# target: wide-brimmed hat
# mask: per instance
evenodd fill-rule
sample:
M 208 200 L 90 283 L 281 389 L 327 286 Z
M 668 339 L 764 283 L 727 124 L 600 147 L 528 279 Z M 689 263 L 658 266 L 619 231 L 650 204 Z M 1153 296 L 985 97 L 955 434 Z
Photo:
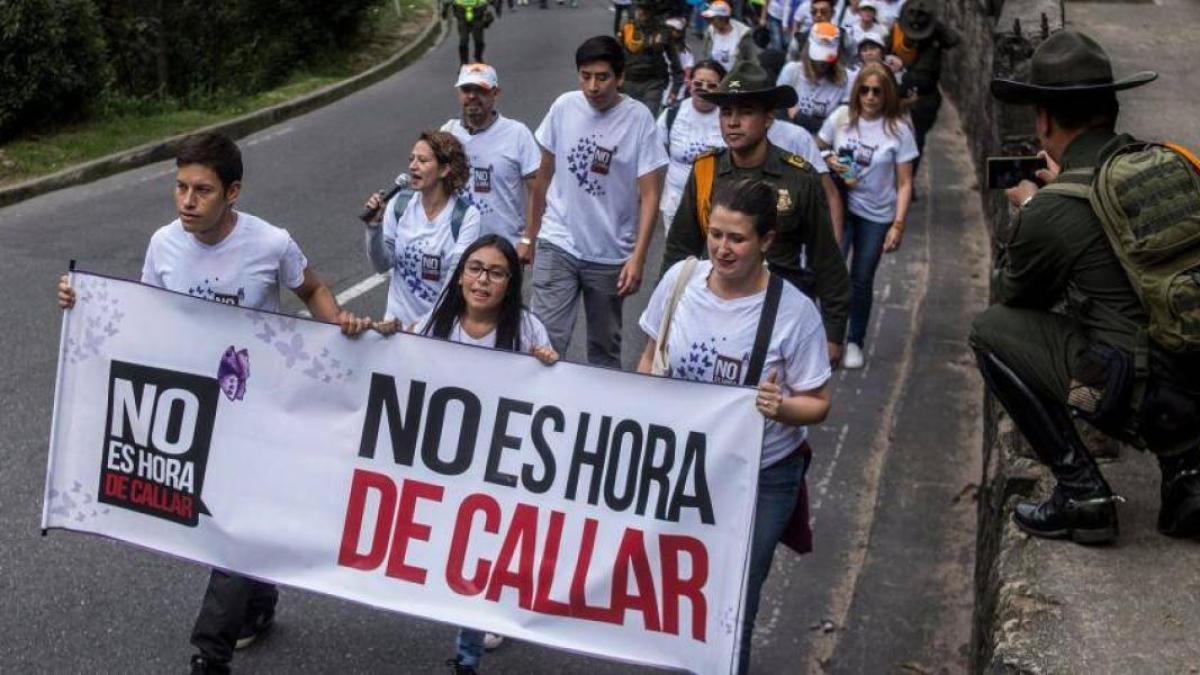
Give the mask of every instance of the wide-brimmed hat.
M 905 36 L 916 41 L 924 40 L 932 36 L 935 30 L 936 16 L 936 9 L 929 0 L 908 0 L 901 12 L 898 22 Z
M 1061 100 L 1074 96 L 1123 90 L 1147 84 L 1157 78 L 1157 74 L 1150 71 L 1142 71 L 1119 80 L 1114 79 L 1111 62 L 1105 51 L 1095 40 L 1077 31 L 1063 30 L 1047 38 L 1035 51 L 1030 61 L 1028 81 L 994 78 L 990 87 L 993 96 L 1003 102 L 1013 104 L 1031 104 L 1040 102 Z
M 766 71 L 758 64 L 752 61 L 742 61 L 737 64 L 722 81 L 716 91 L 699 93 L 700 98 L 719 106 L 726 106 L 744 102 L 759 101 L 765 103 L 768 109 L 786 108 L 796 105 L 798 98 L 795 89 L 788 85 L 777 86 Z

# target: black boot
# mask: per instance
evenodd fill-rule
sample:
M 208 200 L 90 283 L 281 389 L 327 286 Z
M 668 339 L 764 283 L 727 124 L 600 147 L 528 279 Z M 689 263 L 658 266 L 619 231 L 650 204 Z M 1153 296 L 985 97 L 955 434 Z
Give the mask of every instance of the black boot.
M 1162 473 L 1161 506 L 1158 521 L 1158 530 L 1168 536 L 1184 538 L 1200 537 L 1200 449 L 1194 449 L 1177 456 L 1158 459 Z
M 460 662 L 459 658 L 457 658 L 446 661 L 446 665 L 451 668 L 451 672 L 455 675 L 477 675 L 478 671 L 474 667 L 463 664 Z
M 976 351 L 981 372 L 991 391 L 997 397 L 1034 450 L 1040 461 L 1049 467 L 1057 481 L 1051 497 L 1043 503 L 1023 502 L 1018 504 L 1013 515 L 1014 522 L 1028 534 L 1048 538 L 1069 538 L 1078 543 L 1101 543 L 1114 539 L 1119 531 L 1115 503 L 1117 499 L 1081 440 L 1064 404 L 1047 403 L 1028 388 L 1011 369 L 989 352 Z
M 191 667 L 191 675 L 229 675 L 231 672 L 228 662 L 215 661 L 197 654 L 191 657 L 190 665 Z

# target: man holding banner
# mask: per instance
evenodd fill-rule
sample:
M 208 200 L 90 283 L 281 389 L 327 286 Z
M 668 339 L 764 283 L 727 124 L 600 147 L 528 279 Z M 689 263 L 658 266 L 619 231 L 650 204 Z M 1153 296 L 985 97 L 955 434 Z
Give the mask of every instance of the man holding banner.
M 316 319 L 340 325 L 344 335 L 355 336 L 371 326 L 370 319 L 341 310 L 330 289 L 321 282 L 309 266 L 308 261 L 288 232 L 234 208 L 241 189 L 242 165 L 240 149 L 229 139 L 221 134 L 203 133 L 184 138 L 176 155 L 177 170 L 174 197 L 179 218 L 158 230 L 152 237 L 146 253 L 141 279 L 142 283 L 220 303 L 262 310 L 279 311 L 281 283 L 302 299 Z M 246 647 L 271 628 L 278 594 L 275 586 L 214 568 L 190 641 L 200 651 L 191 660 L 193 674 L 228 673 L 234 649 Z M 228 396 L 241 396 L 249 364 L 234 351 L 221 359 L 221 388 Z M 59 306 L 71 310 L 77 295 L 64 275 L 58 286 Z

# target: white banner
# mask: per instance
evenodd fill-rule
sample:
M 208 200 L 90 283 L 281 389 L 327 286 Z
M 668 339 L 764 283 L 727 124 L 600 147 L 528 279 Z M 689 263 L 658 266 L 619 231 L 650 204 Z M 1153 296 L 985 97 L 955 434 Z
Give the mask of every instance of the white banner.
M 566 363 L 546 367 L 531 357 L 408 335 L 344 338 L 334 326 L 192 298 L 127 281 L 74 272 L 77 306 L 65 313 L 42 525 L 103 535 L 246 575 L 401 612 L 612 659 L 716 674 L 733 670 L 763 426 L 749 389 L 688 383 Z

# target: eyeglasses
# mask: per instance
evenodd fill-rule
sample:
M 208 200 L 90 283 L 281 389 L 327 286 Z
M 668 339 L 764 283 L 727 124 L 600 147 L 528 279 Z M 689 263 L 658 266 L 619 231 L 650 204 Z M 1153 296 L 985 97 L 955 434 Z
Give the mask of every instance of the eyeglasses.
M 883 87 L 868 86 L 864 85 L 859 88 L 859 95 L 861 96 L 870 94 L 876 96 L 883 96 Z
M 699 80 L 693 80 L 691 84 L 692 90 L 697 90 L 702 89 L 708 91 L 716 91 L 719 87 L 719 82 L 715 82 Z
M 489 281 L 499 284 L 506 281 L 512 276 L 508 270 L 496 267 L 488 268 L 480 262 L 470 261 L 465 265 L 464 274 L 471 278 L 481 278 L 485 273 Z

